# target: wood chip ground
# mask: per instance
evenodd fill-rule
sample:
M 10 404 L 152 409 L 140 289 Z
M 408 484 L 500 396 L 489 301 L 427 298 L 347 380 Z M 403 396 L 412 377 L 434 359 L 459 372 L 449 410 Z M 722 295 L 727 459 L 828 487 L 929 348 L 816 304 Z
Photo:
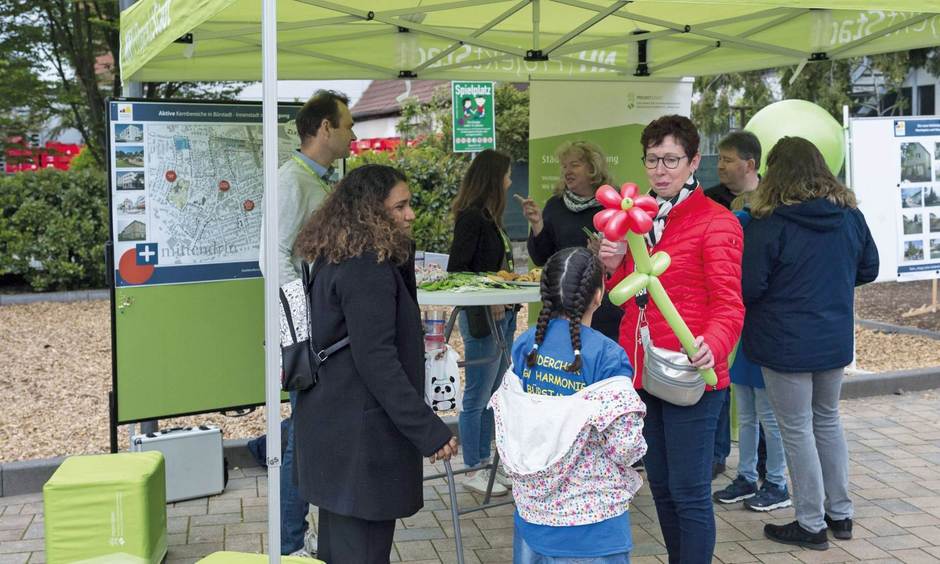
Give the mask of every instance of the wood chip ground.
M 109 448 L 107 399 L 111 384 L 110 304 L 106 301 L 85 301 L 70 303 L 50 302 L 0 307 L 0 458 L 0 463 L 75 454 L 106 452 Z M 858 329 L 858 367 L 863 370 L 883 371 L 940 365 L 940 342 L 923 337 L 884 334 Z M 225 438 L 253 437 L 264 431 L 263 407 L 251 414 L 237 418 L 211 414 L 161 421 L 161 427 L 213 423 L 222 426 Z M 121 428 L 119 443 L 123 449 L 128 445 L 128 426 Z M 518 331 L 525 330 L 525 310 L 520 313 Z M 452 345 L 462 349 L 459 334 L 451 338 Z

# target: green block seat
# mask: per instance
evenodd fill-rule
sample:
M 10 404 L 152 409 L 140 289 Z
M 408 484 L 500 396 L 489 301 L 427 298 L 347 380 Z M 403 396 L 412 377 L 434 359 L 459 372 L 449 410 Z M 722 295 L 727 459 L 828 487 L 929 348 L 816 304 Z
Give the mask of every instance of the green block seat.
M 198 561 L 197 564 L 266 564 L 269 560 L 268 555 L 262 554 L 251 554 L 225 551 L 214 553 Z M 304 557 L 300 557 L 282 556 L 280 561 L 284 564 L 325 564 L 323 561 Z
M 164 458 L 160 452 L 142 452 L 68 457 L 43 487 L 45 523 L 45 554 L 47 563 L 96 564 L 126 563 L 133 564 L 159 564 L 167 552 L 167 527 Z

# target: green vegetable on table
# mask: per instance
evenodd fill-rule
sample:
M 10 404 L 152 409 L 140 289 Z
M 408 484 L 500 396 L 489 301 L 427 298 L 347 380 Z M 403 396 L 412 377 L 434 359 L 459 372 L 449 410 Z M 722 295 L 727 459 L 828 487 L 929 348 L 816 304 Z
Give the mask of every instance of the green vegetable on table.
M 459 272 L 457 273 L 449 273 L 446 278 L 421 284 L 420 283 L 419 288 L 426 291 L 436 291 L 466 289 L 516 289 L 516 287 L 508 283 L 495 280 L 479 273 Z

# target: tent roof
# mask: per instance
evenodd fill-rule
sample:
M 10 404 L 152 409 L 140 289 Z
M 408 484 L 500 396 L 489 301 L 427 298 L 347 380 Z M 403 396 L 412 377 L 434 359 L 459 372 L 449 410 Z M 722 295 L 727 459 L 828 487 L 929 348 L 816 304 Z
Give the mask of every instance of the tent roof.
M 940 45 L 940 0 L 383 0 L 336 2 L 328 0 L 277 0 L 279 79 L 387 79 L 391 78 L 531 80 L 536 79 L 620 80 L 633 77 L 665 78 L 785 66 L 825 58 L 838 58 Z M 259 80 L 261 76 L 261 3 L 256 0 L 140 0 L 121 14 L 121 57 L 125 80 L 150 81 L 209 80 Z

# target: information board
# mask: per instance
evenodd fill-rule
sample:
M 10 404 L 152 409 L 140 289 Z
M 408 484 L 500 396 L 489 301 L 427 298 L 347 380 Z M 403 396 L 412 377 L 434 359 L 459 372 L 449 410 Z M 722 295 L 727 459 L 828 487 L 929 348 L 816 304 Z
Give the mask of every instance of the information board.
M 111 215 L 113 259 L 113 325 L 115 424 L 262 404 L 264 400 L 263 287 L 258 261 L 262 222 L 263 194 L 262 111 L 259 103 L 207 103 L 172 101 L 115 100 L 109 103 L 109 136 Z M 300 104 L 279 106 L 278 159 L 281 165 L 299 145 L 293 120 Z
M 850 121 L 850 159 L 852 187 L 856 194 L 879 251 L 880 260 L 879 281 L 932 279 L 940 276 L 940 119 L 934 116 L 919 117 L 859 118 Z
M 452 91 L 453 124 L 452 131 L 454 152 L 478 152 L 488 149 L 496 149 L 494 82 L 470 82 L 452 81 Z

